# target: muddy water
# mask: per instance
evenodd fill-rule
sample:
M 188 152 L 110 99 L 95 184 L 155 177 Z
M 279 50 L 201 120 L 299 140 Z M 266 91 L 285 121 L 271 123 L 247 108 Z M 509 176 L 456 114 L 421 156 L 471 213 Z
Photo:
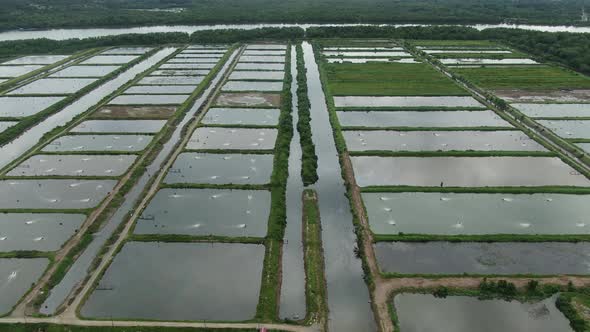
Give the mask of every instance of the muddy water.
M 559 274 L 590 274 L 590 243 L 557 243 L 553 242 L 535 243 L 516 242 L 482 243 L 467 242 L 463 243 L 437 242 L 416 243 L 400 242 L 380 242 L 375 244 L 376 255 L 381 270 L 385 272 L 405 274 L 500 274 L 504 275 L 525 274 L 550 275 Z
M 2 213 L 0 216 L 0 252 L 4 252 L 20 250 L 56 251 L 75 233 L 86 218 L 84 214 L 51 214 L 43 213 L 39 214 L 27 213 Z
M 115 186 L 116 181 L 111 180 L 27 180 L 11 179 L 0 181 L 0 209 L 82 209 L 91 208 L 97 206 Z
M 578 138 L 585 139 L 590 139 L 590 120 L 537 120 L 538 123 L 548 128 L 556 134 L 566 139 Z
M 188 99 L 189 95 L 155 95 L 121 95 L 117 97 L 110 101 L 109 105 L 177 105 L 181 104 Z
M 284 72 L 278 71 L 275 72 L 271 71 L 233 71 L 229 78 L 231 80 L 277 80 L 282 81 L 284 78 Z
M 295 48 L 291 46 L 291 61 L 290 68 L 292 76 L 291 88 L 292 96 L 293 137 L 290 143 L 289 166 L 286 193 L 286 204 L 287 222 L 284 237 L 282 257 L 282 278 L 280 294 L 279 312 L 280 318 L 301 319 L 306 316 L 305 271 L 303 252 L 302 221 L 302 200 L 303 184 L 301 176 L 301 158 L 302 154 L 299 134 L 296 128 L 298 120 L 297 79 L 296 57 Z
M 32 56 L 25 56 L 21 57 L 2 63 L 4 65 L 49 65 L 65 59 L 69 57 L 68 55 L 34 55 Z
M 131 152 L 141 151 L 152 141 L 152 136 L 146 135 L 72 135 L 70 136 L 63 136 L 53 141 L 44 147 L 42 151 L 51 152 L 75 152 L 90 151 L 94 152 L 103 151 L 108 152 L 112 151 Z
M 191 94 L 195 89 L 197 85 L 145 85 L 143 86 L 135 86 L 131 87 L 124 92 L 126 94 L 187 94 Z
M 212 149 L 229 150 L 270 150 L 274 149 L 277 133 L 277 129 L 257 129 L 235 128 L 223 128 L 199 127 L 193 134 L 186 147 L 187 149 L 200 150 Z
M 318 158 L 318 171 L 319 179 L 315 186 L 318 193 L 326 274 L 329 315 L 328 323 L 330 331 L 346 332 L 369 331 L 376 331 L 375 321 L 369 302 L 370 298 L 367 286 L 364 281 L 361 260 L 356 257 L 355 253 L 356 241 L 349 202 L 345 195 L 346 189 L 341 174 L 337 151 L 334 141 L 324 94 L 322 88 L 317 65 L 313 53 L 313 49 L 309 43 L 303 43 L 305 63 L 308 74 L 308 87 L 312 119 L 311 123 L 313 138 Z
M 164 180 L 165 183 L 226 184 L 265 184 L 269 183 L 273 165 L 273 155 L 223 154 L 187 153 L 181 153 L 172 166 Z
M 476 297 L 456 296 L 451 296 L 444 298 L 437 298 L 431 295 L 417 294 L 399 294 L 394 299 L 394 304 L 399 320 L 400 330 L 406 332 L 441 331 L 468 332 L 476 331 L 483 332 L 499 332 L 508 331 L 531 332 L 553 332 L 558 331 L 565 332 L 572 331 L 566 318 L 555 306 L 555 296 L 542 301 L 522 303 L 517 301 L 493 300 L 480 300 Z
M 544 147 L 520 131 L 342 131 L 349 151 L 372 151 L 376 150 L 385 151 L 445 151 L 462 150 L 485 151 L 547 151 Z
M 553 117 L 557 118 L 562 117 L 590 117 L 590 104 L 512 104 L 511 106 L 516 108 L 527 116 L 534 117 Z
M 431 186 L 435 187 L 444 186 L 474 187 L 499 186 L 590 186 L 590 181 L 582 175 L 556 157 L 351 157 L 356 177 L 359 186 L 382 186 L 386 185 L 399 186 Z
M 162 189 L 155 196 L 143 212 L 136 225 L 134 234 L 185 234 L 199 236 L 215 235 L 226 236 L 244 236 L 265 237 L 270 208 L 270 191 L 237 190 L 195 189 Z M 185 209 L 188 205 L 192 209 Z M 196 215 L 194 211 L 200 211 Z
M 73 176 L 77 177 L 92 176 L 98 176 L 109 177 L 122 175 L 133 163 L 138 156 L 133 155 L 35 155 L 26 160 L 7 173 L 7 176 Z
M 140 199 L 144 189 L 147 185 L 150 179 L 154 177 L 162 168 L 164 163 L 169 157 L 175 146 L 182 136 L 183 131 L 189 122 L 198 112 L 209 96 L 213 91 L 215 86 L 221 79 L 223 74 L 228 68 L 230 63 L 235 56 L 235 52 L 218 74 L 213 79 L 211 83 L 185 114 L 181 121 L 179 122 L 168 141 L 164 143 L 160 151 L 131 190 L 125 197 L 123 203 L 103 227 L 100 232 L 93 234 L 93 240 L 71 267 L 66 274 L 61 282 L 51 290 L 51 293 L 41 307 L 40 312 L 44 314 L 51 315 L 55 313 L 58 308 L 81 280 L 86 276 L 89 268 L 96 255 L 120 224 L 125 220 L 135 207 L 136 202 Z
M 150 319 L 161 320 L 191 320 L 242 321 L 254 318 L 259 295 L 264 256 L 264 246 L 253 244 L 165 243 L 148 243 L 132 242 L 125 245 L 120 253 L 116 256 L 96 289 L 90 296 L 81 310 L 81 315 L 85 317 Z
M 107 65 L 103 66 L 74 66 L 68 67 L 53 74 L 48 77 L 64 78 L 71 77 L 101 77 L 106 75 L 121 67 L 119 66 L 110 66 Z
M 248 93 L 222 93 L 217 97 L 216 104 L 218 106 L 226 106 L 249 107 L 279 107 L 281 98 L 280 94 L 274 93 L 269 93 L 252 92 Z
M 124 64 L 132 61 L 140 57 L 137 55 L 98 55 L 93 57 L 92 57 L 84 61 L 80 64 L 86 65 L 91 64 Z
M 259 71 L 257 70 L 264 71 L 282 71 L 284 68 L 284 64 L 276 63 L 238 63 L 235 68 L 237 70 L 250 70 Z
M 279 113 L 279 109 L 253 108 L 211 108 L 203 118 L 202 121 L 203 124 L 221 124 L 244 125 L 263 125 L 276 126 L 278 123 Z
M 165 124 L 167 120 L 88 120 L 90 121 L 85 121 L 70 131 L 77 133 L 102 133 L 100 132 L 109 133 L 156 133 L 160 131 Z
M 42 136 L 56 127 L 62 126 L 73 119 L 76 116 L 86 111 L 114 91 L 145 70 L 154 65 L 176 50 L 174 48 L 165 48 L 142 62 L 134 66 L 115 78 L 105 83 L 66 107 L 62 110 L 51 116 L 31 129 L 27 131 L 7 145 L 0 147 L 0 167 L 3 167 L 35 145 L 40 140 Z
M 468 194 L 408 192 L 404 193 L 362 193 L 372 232 L 379 234 L 431 234 L 446 235 L 469 234 L 590 234 L 590 220 L 586 217 L 590 215 L 590 195 L 544 194 Z M 494 213 L 482 213 L 482 211 L 494 211 Z
M 492 111 L 420 111 L 416 112 L 398 111 L 389 112 L 383 111 L 362 112 L 352 111 L 337 112 L 339 120 L 342 126 L 373 127 L 433 127 L 437 128 L 448 127 L 511 127 L 510 124 Z
M 70 94 L 74 93 L 97 80 L 96 78 L 48 78 L 46 79 L 40 79 L 25 85 L 8 93 L 9 95 L 30 94 L 43 94 L 50 95 L 54 94 L 58 95 L 63 94 Z
M 167 119 L 178 109 L 174 106 L 115 106 L 111 105 L 109 106 L 104 106 L 92 114 L 91 114 L 89 118 L 112 119 L 118 119 L 127 120 L 131 118 L 142 119 Z
M 185 76 L 174 76 L 170 77 L 160 76 L 149 76 L 144 78 L 137 83 L 140 85 L 184 85 L 182 84 L 196 86 L 202 81 L 203 77 Z
M 334 96 L 334 102 L 336 107 L 482 107 L 484 106 L 472 97 L 452 96 L 439 96 L 435 97 L 423 96 L 398 97 L 392 96 Z
M 0 315 L 4 315 L 9 313 L 19 300 L 41 276 L 43 272 L 49 263 L 49 260 L 45 258 L 27 259 L 6 259 L 2 258 L 0 261 Z
M 282 90 L 283 86 L 283 82 L 275 82 L 253 81 L 228 81 L 221 90 L 226 91 L 269 91 L 278 92 Z
M 63 97 L 0 97 L 0 117 L 24 117 L 33 115 L 47 108 L 65 98 Z
M 0 66 L 0 77 L 10 78 L 19 76 L 27 74 L 33 71 L 45 67 L 42 65 L 20 65 L 18 66 Z

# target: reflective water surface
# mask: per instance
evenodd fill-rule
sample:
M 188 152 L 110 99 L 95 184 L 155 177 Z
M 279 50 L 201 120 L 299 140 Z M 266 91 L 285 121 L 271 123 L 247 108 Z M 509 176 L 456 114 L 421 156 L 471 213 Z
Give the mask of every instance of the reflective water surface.
M 510 105 L 526 115 L 532 117 L 556 117 L 554 118 L 563 117 L 590 117 L 590 104 L 517 104 L 519 103 Z
M 65 98 L 66 97 L 0 97 L 0 117 L 24 117 L 33 115 L 47 108 Z
M 152 136 L 146 135 L 72 135 L 68 136 L 63 136 L 53 141 L 43 148 L 42 151 L 53 152 L 58 152 L 97 151 L 112 151 L 133 152 L 142 150 L 152 141 Z
M 72 132 L 89 133 L 102 133 L 100 132 L 109 133 L 155 133 L 160 131 L 165 124 L 167 120 L 90 120 L 83 122 L 72 130 Z
M 241 150 L 269 150 L 274 149 L 276 139 L 278 133 L 276 129 L 261 129 L 231 128 L 201 127 L 194 132 L 186 146 L 187 149 L 201 150 L 206 149 L 223 149 L 228 150 L 232 149 Z
M 20 299 L 41 276 L 46 267 L 49 263 L 49 260 L 45 258 L 25 259 L 8 259 L 2 258 L 0 261 L 0 315 L 8 314 Z
M 118 176 L 123 174 L 133 163 L 138 156 L 132 155 L 35 155 L 26 160 L 7 173 L 8 176 L 109 176 Z
M 512 127 L 509 123 L 492 111 L 419 111 L 415 112 L 409 111 L 395 111 L 391 112 L 383 111 L 362 112 L 354 111 L 342 111 L 337 113 L 341 126 L 348 126 L 373 127 L 433 127 L 437 128 L 448 127 Z
M 257 108 L 210 108 L 206 114 L 202 119 L 201 122 L 205 124 L 222 124 L 245 125 L 267 125 L 274 126 L 278 124 L 279 113 L 279 109 Z

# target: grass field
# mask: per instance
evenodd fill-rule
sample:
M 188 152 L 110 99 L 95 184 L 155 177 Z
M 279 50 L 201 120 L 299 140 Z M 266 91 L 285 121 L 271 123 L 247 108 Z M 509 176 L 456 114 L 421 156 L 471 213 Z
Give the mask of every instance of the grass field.
M 498 47 L 503 48 L 503 46 L 492 41 L 486 40 L 415 40 L 411 43 L 417 46 L 448 47 L 450 46 L 455 47 Z
M 332 95 L 358 95 L 381 96 L 431 96 L 454 95 L 467 95 L 467 93 L 434 69 L 425 64 L 376 63 L 360 64 L 326 64 L 328 79 L 328 86 Z
M 497 67 L 462 68 L 453 70 L 463 76 L 482 88 L 495 90 L 496 89 L 546 90 L 567 89 L 590 89 L 590 78 L 574 72 L 561 68 L 552 66 L 538 65 L 539 66 Z

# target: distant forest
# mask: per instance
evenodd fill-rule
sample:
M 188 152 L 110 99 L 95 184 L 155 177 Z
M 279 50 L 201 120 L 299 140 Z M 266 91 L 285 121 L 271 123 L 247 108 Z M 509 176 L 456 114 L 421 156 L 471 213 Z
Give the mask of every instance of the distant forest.
M 339 23 L 501 23 L 557 24 L 586 25 L 590 23 L 581 21 L 582 8 L 584 0 L 380 0 L 94 0 L 90 1 L 74 0 L 0 0 L 0 30 L 61 27 L 101 27 L 174 24 L 250 23 L 255 22 L 278 23 L 320 23 L 324 22 Z

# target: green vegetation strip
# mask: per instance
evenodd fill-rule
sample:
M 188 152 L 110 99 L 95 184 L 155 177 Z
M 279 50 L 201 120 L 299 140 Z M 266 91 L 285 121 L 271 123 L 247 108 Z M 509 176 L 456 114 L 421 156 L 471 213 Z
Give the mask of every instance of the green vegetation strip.
M 556 306 L 566 317 L 570 322 L 571 328 L 576 332 L 586 332 L 590 331 L 590 324 L 588 311 L 590 308 L 590 292 L 587 288 L 577 293 L 570 292 L 560 293 L 556 301 Z
M 290 70 L 291 54 L 287 51 L 285 65 L 285 77 L 281 99 L 281 112 L 279 118 L 278 133 L 275 145 L 275 150 L 273 166 L 273 172 L 271 178 L 271 210 L 268 223 L 268 233 L 265 241 L 266 251 L 264 262 L 263 275 L 259 301 L 255 319 L 264 322 L 277 320 L 278 314 L 279 291 L 280 280 L 282 245 L 286 223 L 286 190 L 288 175 L 289 149 L 293 134 L 292 115 L 292 98 L 291 89 L 292 76 Z
M 298 44 L 296 48 L 297 52 L 297 89 L 298 111 L 299 118 L 297 125 L 297 130 L 300 136 L 300 143 L 302 151 L 302 165 L 301 174 L 304 185 L 307 186 L 316 183 L 318 179 L 317 170 L 318 166 L 315 146 L 312 139 L 310 103 L 308 96 L 307 79 L 307 69 L 306 71 L 303 55 L 303 50 L 301 44 Z
M 302 198 L 303 200 L 303 233 L 304 259 L 306 278 L 306 296 L 307 316 L 304 321 L 308 323 L 316 322 L 327 324 L 327 319 L 328 307 L 327 309 L 326 282 L 324 272 L 324 259 L 321 232 L 321 225 L 317 194 L 314 190 L 308 189 L 303 192 Z

